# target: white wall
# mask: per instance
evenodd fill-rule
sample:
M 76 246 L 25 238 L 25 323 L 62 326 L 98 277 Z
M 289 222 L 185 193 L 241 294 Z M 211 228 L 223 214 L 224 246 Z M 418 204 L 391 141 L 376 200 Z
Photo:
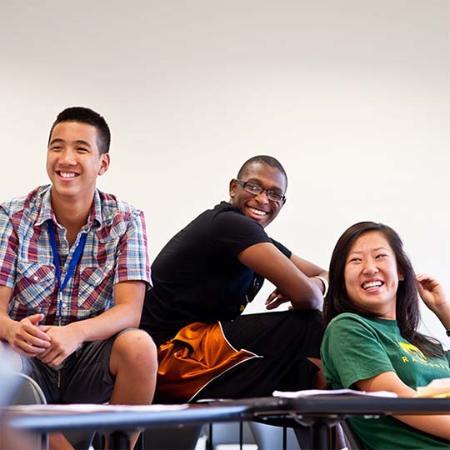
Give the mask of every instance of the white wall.
M 47 180 L 44 167 L 48 130 L 57 113 L 69 105 L 88 105 L 105 115 L 113 131 L 112 165 L 99 186 L 138 206 L 146 212 L 152 258 L 175 232 L 202 210 L 227 197 L 227 183 L 247 157 L 262 153 L 274 155 L 286 166 L 290 179 L 287 205 L 268 231 L 302 256 L 326 267 L 337 237 L 353 222 L 368 219 L 385 222 L 399 231 L 418 271 L 430 272 L 440 278 L 450 293 L 449 187 L 447 173 L 450 166 L 450 44 L 449 40 L 450 2 L 446 0 L 265 0 L 173 0 L 111 1 L 3 0 L 0 4 L 0 128 L 2 144 L 2 173 L 0 201 L 25 193 Z M 440 325 L 427 314 L 425 331 L 448 341 Z

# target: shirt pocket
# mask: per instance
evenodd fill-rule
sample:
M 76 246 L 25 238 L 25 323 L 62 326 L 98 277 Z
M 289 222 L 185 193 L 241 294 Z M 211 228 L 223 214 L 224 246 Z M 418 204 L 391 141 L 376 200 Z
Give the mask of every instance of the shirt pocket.
M 36 311 L 47 311 L 51 301 L 51 295 L 55 289 L 56 278 L 55 277 L 55 270 L 53 265 L 46 265 L 36 262 L 31 262 L 22 260 L 18 260 L 17 265 L 17 276 L 15 289 L 15 299 L 19 301 L 22 305 L 29 307 Z
M 80 282 L 77 303 L 79 309 L 84 310 L 88 310 L 92 313 L 99 312 L 109 309 L 113 302 L 113 289 L 114 277 L 113 264 L 109 264 L 101 267 L 83 267 L 80 274 Z

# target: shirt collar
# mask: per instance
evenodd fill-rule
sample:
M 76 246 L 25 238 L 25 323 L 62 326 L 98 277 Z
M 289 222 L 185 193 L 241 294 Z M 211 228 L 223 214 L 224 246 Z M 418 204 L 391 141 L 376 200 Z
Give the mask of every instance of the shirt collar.
M 51 186 L 49 185 L 43 188 L 38 194 L 41 200 L 41 204 L 40 208 L 35 225 L 40 226 L 48 220 L 53 220 L 56 224 L 56 219 L 53 212 L 51 205 L 51 198 L 50 194 L 51 190 Z
M 98 189 L 96 189 L 94 195 L 94 200 L 88 219 L 88 223 L 89 227 L 92 224 L 96 223 L 99 226 L 101 226 L 103 221 L 102 212 L 102 206 L 101 201 L 100 194 Z
M 38 195 L 41 197 L 41 206 L 35 225 L 40 226 L 45 222 L 49 220 L 53 220 L 53 222 L 59 226 L 53 211 L 51 204 L 51 185 L 47 185 Z M 102 222 L 102 210 L 100 194 L 98 189 L 96 189 L 94 195 L 94 201 L 89 214 L 88 218 L 87 223 L 83 228 L 89 229 L 95 225 L 101 226 Z

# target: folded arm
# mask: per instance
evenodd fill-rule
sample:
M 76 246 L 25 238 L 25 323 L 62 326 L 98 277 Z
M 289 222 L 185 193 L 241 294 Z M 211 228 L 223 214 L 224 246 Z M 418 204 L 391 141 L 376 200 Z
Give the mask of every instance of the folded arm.
M 0 338 L 8 343 L 14 351 L 23 355 L 31 357 L 44 353 L 50 346 L 50 337 L 39 327 L 39 323 L 45 317 L 41 314 L 35 314 L 25 318 L 20 321 L 16 321 L 10 318 L 7 312 L 9 303 L 12 295 L 12 288 L 4 286 L 0 286 Z
M 102 340 L 107 339 L 119 332 L 127 328 L 138 327 L 141 315 L 145 293 L 146 285 L 143 281 L 124 281 L 115 285 L 114 290 L 114 298 L 115 304 L 110 309 L 95 317 L 89 319 L 73 322 L 67 325 L 61 327 L 55 326 L 48 326 L 42 327 L 50 337 L 52 345 L 51 348 L 41 355 L 39 357 L 43 362 L 53 366 L 57 366 L 63 362 L 68 356 L 79 348 L 83 342 Z
M 393 417 L 418 430 L 446 439 L 450 439 L 450 415 L 395 415 Z M 361 380 L 356 383 L 358 389 L 370 392 L 373 391 L 388 391 L 396 393 L 400 397 L 415 397 L 416 391 L 405 384 L 398 376 L 395 372 L 385 372 L 365 380 Z
M 325 272 L 317 266 L 307 261 L 295 256 L 288 258 L 272 243 L 258 243 L 247 248 L 238 255 L 239 261 L 257 273 L 271 281 L 277 288 L 282 296 L 279 297 L 268 304 L 268 309 L 271 309 L 286 301 L 290 301 L 295 309 L 317 309 L 321 308 L 323 301 L 322 291 L 320 287 L 321 283 L 319 279 L 310 278 Z

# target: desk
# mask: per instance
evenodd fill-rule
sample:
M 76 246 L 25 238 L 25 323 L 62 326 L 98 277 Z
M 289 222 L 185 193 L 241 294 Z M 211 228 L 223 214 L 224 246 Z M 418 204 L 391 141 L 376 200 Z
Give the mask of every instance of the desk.
M 373 417 L 400 414 L 404 415 L 427 414 L 450 414 L 450 398 L 410 398 L 378 397 L 366 395 L 331 395 L 327 394 L 291 399 L 281 399 L 282 403 L 279 409 L 272 405 L 267 409 L 262 402 L 254 407 L 254 418 L 259 417 L 264 421 L 273 418 L 290 418 L 296 422 L 311 426 L 313 433 L 313 449 L 328 449 L 328 427 L 350 416 L 360 415 Z
M 314 448 L 322 449 L 327 447 L 327 428 L 334 422 L 352 415 L 365 415 L 376 416 L 396 414 L 450 414 L 450 399 L 408 398 L 389 398 L 358 395 L 318 395 L 292 399 L 274 397 L 234 400 L 228 400 L 177 406 L 172 409 L 159 408 L 157 405 L 119 410 L 113 405 L 95 405 L 91 411 L 83 412 L 71 410 L 70 405 L 58 409 L 58 405 L 29 405 L 25 408 L 11 407 L 6 409 L 9 414 L 9 424 L 12 428 L 44 433 L 56 431 L 79 430 L 117 431 L 112 436 L 111 444 L 116 448 L 127 448 L 128 442 L 125 432 L 138 429 L 153 428 L 182 424 L 201 424 L 215 422 L 240 421 L 257 419 L 266 420 L 277 418 L 288 418 L 296 421 L 310 424 L 314 430 Z

